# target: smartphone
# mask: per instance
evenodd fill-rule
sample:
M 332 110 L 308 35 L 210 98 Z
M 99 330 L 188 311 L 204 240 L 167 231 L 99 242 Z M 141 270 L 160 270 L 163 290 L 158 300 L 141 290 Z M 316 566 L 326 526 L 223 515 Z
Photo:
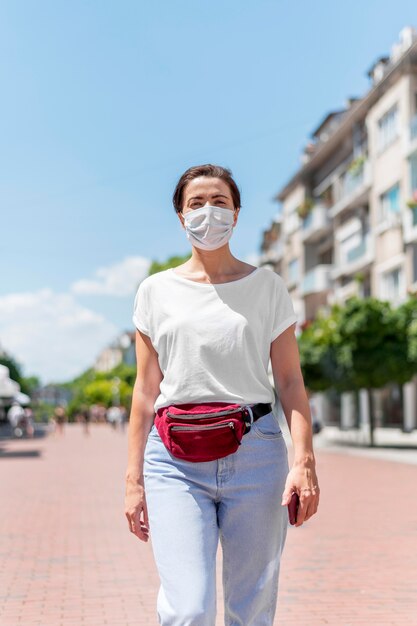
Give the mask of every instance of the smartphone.
M 293 491 L 290 502 L 287 506 L 288 506 L 289 520 L 290 524 L 293 525 L 296 523 L 297 519 L 297 515 L 299 504 L 299 497 L 297 493 Z

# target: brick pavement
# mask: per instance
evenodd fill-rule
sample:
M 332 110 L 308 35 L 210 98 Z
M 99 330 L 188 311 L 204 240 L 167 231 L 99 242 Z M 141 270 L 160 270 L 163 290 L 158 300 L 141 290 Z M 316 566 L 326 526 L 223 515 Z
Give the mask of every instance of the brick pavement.
M 63 437 L 56 435 L 22 441 L 0 441 L 0 552 L 2 566 L 0 570 L 0 626 L 68 626 L 72 625 L 157 626 L 155 606 L 159 582 L 153 558 L 151 543 L 143 543 L 130 533 L 123 512 L 124 482 L 127 436 L 102 425 L 93 425 L 91 437 L 85 436 L 80 425 L 69 425 Z M 412 491 L 417 480 L 417 466 L 362 456 L 354 456 L 321 448 L 316 451 L 322 496 L 318 514 L 301 527 L 290 527 L 282 562 L 276 626 L 318 626 L 324 624 L 339 626 L 417 626 L 417 502 Z M 218 589 L 218 626 L 222 624 L 222 593 Z M 218 582 L 221 578 L 221 550 L 218 557 Z

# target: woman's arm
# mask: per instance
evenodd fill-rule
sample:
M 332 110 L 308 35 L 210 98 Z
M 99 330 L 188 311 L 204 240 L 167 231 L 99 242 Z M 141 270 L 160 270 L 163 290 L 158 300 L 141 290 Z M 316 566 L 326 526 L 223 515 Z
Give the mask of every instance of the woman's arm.
M 144 488 L 143 471 L 144 452 L 148 436 L 154 420 L 154 403 L 160 392 L 160 383 L 163 377 L 158 361 L 158 355 L 153 346 L 149 337 L 136 329 L 136 353 L 137 373 L 133 392 L 128 431 L 128 457 L 126 473 L 126 487 L 125 514 L 129 523 L 130 530 L 145 542 L 148 538 L 148 521 Z M 144 520 L 139 519 L 143 510 Z
M 286 487 L 283 496 L 282 504 L 285 505 L 289 503 L 292 491 L 297 491 L 300 497 L 300 506 L 296 526 L 300 525 L 317 512 L 320 490 L 318 484 L 315 468 L 316 462 L 313 447 L 312 422 L 309 402 L 302 375 L 297 341 L 294 332 L 294 324 L 279 335 L 271 344 L 270 355 L 275 386 L 288 424 L 293 444 L 294 452 L 293 466 L 288 476 Z

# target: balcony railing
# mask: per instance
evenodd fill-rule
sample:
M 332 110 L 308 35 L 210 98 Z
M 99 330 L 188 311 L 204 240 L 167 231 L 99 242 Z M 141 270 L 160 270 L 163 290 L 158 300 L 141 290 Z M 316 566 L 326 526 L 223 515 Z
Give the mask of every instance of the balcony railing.
M 302 295 L 306 295 L 310 293 L 316 293 L 330 289 L 330 270 L 332 266 L 329 264 L 321 264 L 306 272 L 301 281 L 300 290 Z
M 358 200 L 370 185 L 371 181 L 370 168 L 368 160 L 364 162 L 356 173 L 352 173 L 347 170 L 339 178 L 334 184 L 334 194 L 336 199 L 335 203 L 329 212 L 329 216 L 333 217 L 352 203 Z
M 367 243 L 366 239 L 364 238 L 356 247 L 349 250 L 346 254 L 346 258 L 347 262 L 352 262 L 356 260 L 362 256 L 366 253 Z
M 336 274 L 348 272 L 352 269 L 355 269 L 357 265 L 362 265 L 362 262 L 368 262 L 372 255 L 370 234 L 368 231 L 356 246 L 339 255 L 339 262 L 334 270 Z
M 365 161 L 356 173 L 352 173 L 348 170 L 340 177 L 339 181 L 338 200 L 340 200 L 353 193 L 364 183 L 366 163 Z
M 328 211 L 326 207 L 320 204 L 316 204 L 302 221 L 302 237 L 303 241 L 312 240 L 320 236 L 328 230 L 330 223 L 328 216 Z

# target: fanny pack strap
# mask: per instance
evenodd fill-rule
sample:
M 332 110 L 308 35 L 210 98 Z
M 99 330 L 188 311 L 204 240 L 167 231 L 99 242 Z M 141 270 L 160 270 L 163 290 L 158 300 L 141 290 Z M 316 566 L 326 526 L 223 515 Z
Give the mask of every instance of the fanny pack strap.
M 271 403 L 259 403 L 252 405 L 245 405 L 245 409 L 243 412 L 245 416 L 249 416 L 249 420 L 245 420 L 249 425 L 264 415 L 268 414 L 272 411 L 272 407 Z

